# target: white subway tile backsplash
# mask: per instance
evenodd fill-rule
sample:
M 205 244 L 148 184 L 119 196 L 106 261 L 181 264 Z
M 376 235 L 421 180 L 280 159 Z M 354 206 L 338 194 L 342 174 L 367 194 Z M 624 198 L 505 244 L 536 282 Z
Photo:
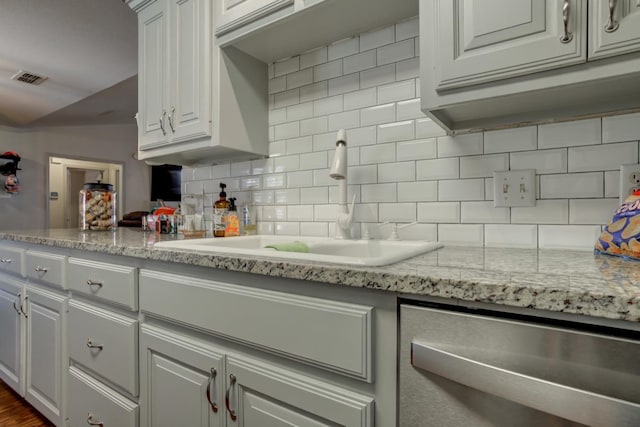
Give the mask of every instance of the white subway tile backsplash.
M 445 180 L 439 181 L 438 197 L 440 201 L 479 201 L 484 200 L 484 179 L 462 179 L 458 180 Z
M 628 142 L 626 143 L 612 143 L 604 145 L 599 145 L 569 148 L 568 151 L 568 172 L 598 171 L 605 170 L 619 170 L 620 165 L 625 163 L 634 162 L 638 157 L 638 142 Z
M 212 168 L 212 179 L 218 179 L 223 178 L 231 176 L 235 177 L 251 175 L 252 166 L 250 161 L 233 163 L 229 165 L 214 165 Z
M 432 203 L 417 203 L 417 220 L 420 222 L 435 223 L 460 223 L 460 202 L 434 202 Z
M 334 113 L 343 111 L 343 107 L 344 103 L 343 98 L 345 97 L 342 95 L 333 96 L 313 101 L 314 110 L 314 114 L 317 116 L 326 115 Z
M 314 213 L 313 205 L 293 205 L 287 207 L 287 215 L 286 219 L 290 221 L 313 221 L 313 217 Z
M 376 143 L 377 126 L 368 126 L 355 129 L 350 129 L 347 133 L 348 145 L 352 147 L 358 146 L 371 145 Z M 335 148 L 335 134 L 334 137 L 334 144 L 333 148 Z
M 318 65 L 313 68 L 313 82 L 317 82 L 334 78 L 339 77 L 343 74 L 343 61 L 340 59 Z
M 400 222 L 412 222 L 416 220 L 416 203 L 379 203 L 379 221 Z
M 314 205 L 314 221 L 330 221 L 335 222 L 338 213 L 338 209 L 337 205 L 333 204 L 327 205 Z
M 415 39 L 409 39 L 381 47 L 377 49 L 377 62 L 378 66 L 392 63 L 411 58 L 415 56 Z
M 415 181 L 415 162 L 400 162 L 398 163 L 386 163 L 378 165 L 378 180 L 380 183 L 387 182 L 398 182 Z
M 411 79 L 380 86 L 377 88 L 378 94 L 378 103 L 386 103 L 411 99 L 415 98 L 415 80 Z
M 445 131 L 438 125 L 429 118 L 425 118 L 416 120 L 416 138 L 426 138 L 444 136 L 446 135 Z
M 300 171 L 296 172 L 291 172 L 287 173 L 287 188 L 292 188 L 313 187 L 313 175 L 312 171 Z
M 301 89 L 297 88 L 278 93 L 272 96 L 275 98 L 273 103 L 272 108 L 275 109 L 286 107 L 292 105 L 298 104 L 301 100 Z
M 329 203 L 328 187 L 316 187 L 312 188 L 307 188 L 300 191 L 300 203 L 307 204 L 325 204 Z
M 537 149 L 537 126 L 525 127 L 485 132 L 484 139 L 484 154 L 533 150 Z
M 437 225 L 433 224 L 416 224 L 409 227 L 399 229 L 398 232 L 399 238 L 402 240 L 414 240 L 433 241 L 437 241 Z
M 360 160 L 361 164 L 371 164 L 378 163 L 395 162 L 395 144 L 390 143 L 388 144 L 381 144 L 373 146 L 367 146 L 361 147 L 360 152 Z
M 419 19 L 416 17 L 415 17 L 399 22 L 395 25 L 396 41 L 399 41 L 419 36 Z
M 567 149 L 556 149 L 510 153 L 510 167 L 512 170 L 527 169 L 535 169 L 537 174 L 549 174 L 567 172 Z
M 360 195 L 360 186 L 356 185 L 349 185 L 347 193 L 347 200 L 351 202 L 355 198 L 355 203 L 358 204 L 361 202 Z M 329 187 L 329 203 L 336 205 L 342 201 L 339 199 L 340 195 L 339 188 L 337 185 L 333 185 Z M 332 184 L 335 184 L 334 180 Z
M 300 226 L 298 222 L 274 222 L 274 234 L 279 235 L 285 235 L 296 236 L 300 235 Z
M 375 68 L 368 70 L 362 71 L 360 74 L 360 85 L 361 89 L 377 86 L 385 84 L 390 83 L 396 80 L 395 64 L 389 64 L 384 66 L 379 66 Z
M 493 188 L 493 178 L 485 178 L 485 200 L 489 200 L 493 201 L 494 197 Z
M 369 184 L 377 182 L 377 165 L 373 164 L 372 165 L 356 166 L 350 167 L 348 171 L 348 182 L 352 184 Z
M 365 89 L 352 92 L 344 94 L 344 110 L 349 110 L 356 109 L 373 106 L 377 104 L 377 91 L 375 87 L 371 88 Z
M 309 153 L 305 153 L 300 155 L 300 170 L 316 169 L 320 169 L 327 168 L 327 157 L 325 152 L 311 152 Z
M 255 177 L 249 177 L 241 178 L 240 181 L 240 189 L 243 190 L 252 190 L 261 189 L 262 187 L 262 177 L 257 177 L 253 176 Z M 227 189 L 228 192 L 231 189 Z
M 322 81 L 320 82 L 305 86 L 294 90 L 299 91 L 299 99 L 292 103 L 304 102 L 311 101 L 327 97 L 328 95 L 328 81 Z M 278 108 L 280 104 L 276 103 L 275 107 Z
M 582 199 L 570 200 L 569 205 L 569 224 L 585 224 L 605 225 L 610 221 L 619 205 L 619 201 L 617 198 L 613 199 Z
M 413 121 L 404 121 L 402 122 L 398 122 L 379 125 L 377 133 L 377 143 L 383 143 L 397 141 L 403 141 L 415 139 L 415 127 Z
M 616 171 L 608 171 L 604 172 L 605 185 L 604 194 L 604 198 L 619 198 L 620 190 L 620 170 Z
M 601 231 L 601 226 L 597 225 L 539 225 L 538 230 L 539 234 L 538 239 L 538 246 L 542 249 L 557 249 L 580 250 L 586 250 L 593 251 L 595 243 Z
M 438 241 L 442 242 L 446 245 L 451 246 L 482 247 L 484 243 L 484 225 L 460 224 L 438 224 Z
M 300 222 L 300 231 L 301 235 L 306 236 L 328 237 L 329 235 L 328 227 L 328 223 L 324 222 Z
M 280 188 L 285 186 L 285 175 L 280 173 L 278 174 L 263 175 L 263 186 L 265 189 L 272 188 Z
M 270 79 L 268 85 L 268 93 L 270 94 L 274 94 L 276 93 L 285 91 L 287 89 L 287 85 L 286 76 L 281 76 L 281 77 Z
M 343 60 L 344 74 L 356 73 L 362 71 L 376 67 L 376 50 L 369 50 L 361 53 L 346 57 Z
M 330 96 L 355 91 L 359 89 L 360 84 L 359 82 L 360 76 L 357 72 L 352 74 L 346 75 L 328 80 L 328 95 Z
M 386 183 L 384 184 L 372 184 L 362 185 L 361 190 L 361 201 L 364 203 L 372 203 L 397 202 L 397 188 L 395 183 Z
M 336 131 L 340 129 L 349 129 L 359 127 L 360 123 L 360 116 L 359 111 L 355 110 L 332 114 L 328 116 L 328 131 Z
M 424 114 L 421 110 L 420 103 L 420 99 L 411 99 L 413 100 L 402 101 L 397 103 L 396 107 L 397 111 L 397 120 L 406 120 L 411 119 L 424 118 Z
M 336 136 L 336 132 L 329 132 L 325 133 L 317 134 L 312 136 L 313 142 L 313 150 L 314 152 L 331 150 L 335 150 Z M 349 145 L 352 145 L 348 135 Z M 349 130 L 349 135 L 351 132 Z
M 601 121 L 600 117 L 595 119 L 581 120 L 577 121 L 548 124 L 539 126 L 538 137 L 539 137 L 538 146 L 539 149 L 599 144 L 602 142 Z
M 269 110 L 268 117 L 269 122 L 272 126 L 275 125 L 279 124 L 284 123 L 287 121 L 287 109 L 285 108 L 281 108 L 277 109 Z
M 274 159 L 274 172 L 284 172 L 299 171 L 299 156 L 295 155 L 290 156 L 286 156 L 278 157 Z
M 300 69 L 311 67 L 328 61 L 328 50 L 326 46 L 325 46 L 300 54 Z
M 415 181 L 413 182 L 399 182 L 397 188 L 397 194 L 398 202 L 409 202 L 432 201 L 437 201 L 437 181 Z
M 301 132 L 300 131 L 301 127 L 299 122 L 294 122 L 286 123 L 275 126 L 275 136 L 276 140 L 284 139 L 293 138 L 300 136 Z
M 359 36 L 341 40 L 334 43 L 328 46 L 328 60 L 330 61 L 357 53 L 360 49 L 359 44 Z
M 354 212 L 354 217 L 355 221 L 360 222 L 378 222 L 378 203 L 370 203 L 368 204 L 359 204 L 355 205 Z
M 434 159 L 436 156 L 436 138 L 429 138 L 431 139 L 426 139 L 406 141 L 401 141 L 396 144 L 396 157 L 398 161 L 407 160 Z
M 379 105 L 367 108 L 360 110 L 361 116 L 361 124 L 364 126 L 375 124 L 379 124 L 393 122 L 395 119 L 396 113 L 395 104 L 393 103 L 389 103 L 391 104 Z
M 604 117 L 602 119 L 603 142 L 606 143 L 630 141 L 636 141 L 640 140 L 640 113 L 632 113 L 623 115 Z
M 489 201 L 482 201 L 478 202 L 461 202 L 461 223 L 509 223 L 510 217 L 509 208 L 497 208 L 493 206 L 493 202 Z
M 286 107 L 286 115 L 288 121 L 295 121 L 308 118 L 313 117 L 314 113 L 313 106 L 313 102 L 308 102 Z
M 273 191 L 274 199 L 273 203 L 277 204 L 292 205 L 296 205 L 300 203 L 300 189 L 281 189 Z M 255 192 L 253 200 L 255 203 Z
M 274 77 L 277 77 L 298 71 L 300 67 L 299 56 L 295 56 L 284 60 L 274 62 Z
M 263 190 L 264 191 L 252 191 L 252 200 L 254 204 L 262 206 L 266 205 L 270 205 L 274 203 L 274 191 L 271 190 L 267 191 Z
M 416 164 L 416 176 L 417 180 L 431 180 L 452 179 L 459 178 L 459 158 L 446 158 L 444 159 L 438 159 L 418 161 Z
M 603 197 L 604 191 L 604 177 L 602 172 L 593 172 L 591 173 L 580 173 L 556 175 L 544 175 L 540 176 L 540 198 L 546 199 L 569 198 L 599 198 Z
M 377 30 L 361 34 L 360 37 L 360 50 L 365 51 L 377 48 L 385 45 L 395 43 L 395 26 L 389 26 Z
M 537 234 L 538 230 L 536 225 L 506 225 L 488 224 L 484 226 L 485 232 L 485 239 L 484 243 L 486 247 L 507 247 L 526 248 L 533 249 L 537 247 Z
M 328 186 L 335 185 L 338 183 L 330 177 L 330 170 L 328 169 L 321 170 L 315 169 L 317 170 L 313 170 L 313 187 L 324 186 Z
M 274 159 L 260 159 L 251 161 L 252 170 L 251 175 L 258 175 L 271 173 L 274 171 L 273 166 Z
M 402 61 L 396 62 L 396 79 L 399 81 L 408 79 L 413 78 L 418 78 L 420 73 L 419 68 L 419 58 L 416 57 Z M 419 85 L 417 85 L 417 89 L 419 89 Z M 419 96 L 418 94 L 415 96 Z M 415 51 L 418 52 L 418 50 Z
M 568 224 L 568 215 L 569 209 L 568 200 L 537 200 L 535 207 L 515 207 L 511 208 L 511 223 L 516 224 Z
M 307 135 L 313 135 L 328 132 L 328 120 L 327 116 L 320 116 L 313 118 L 307 119 L 300 121 L 299 125 L 300 129 L 300 135 L 306 136 Z
M 455 136 L 446 136 L 438 137 L 438 157 L 456 157 L 483 154 L 483 133 L 474 133 Z
M 460 158 L 460 178 L 468 178 L 491 177 L 494 171 L 501 171 L 508 170 L 509 161 L 508 160 L 508 154 L 504 153 L 505 154 L 482 155 L 478 156 L 468 156 Z
M 302 137 L 291 139 L 286 140 L 286 154 L 289 155 L 304 153 L 308 153 L 312 151 L 312 138 L 313 137 L 309 136 Z
M 314 82 L 314 77 L 312 69 L 306 69 L 291 73 L 286 75 L 286 88 L 289 89 L 299 88 L 299 87 L 310 84 Z
M 194 169 L 193 176 L 194 176 L 194 180 L 207 180 L 212 179 L 212 167 L 210 166 L 202 166 Z M 227 166 L 228 169 L 229 165 L 225 165 Z

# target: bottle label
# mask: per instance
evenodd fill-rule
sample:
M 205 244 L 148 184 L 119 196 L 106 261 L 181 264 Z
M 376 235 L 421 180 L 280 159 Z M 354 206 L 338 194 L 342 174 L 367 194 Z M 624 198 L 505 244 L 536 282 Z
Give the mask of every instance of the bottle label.
M 224 208 L 214 208 L 213 212 L 214 230 L 215 231 L 224 231 L 226 227 L 225 223 L 225 219 L 226 209 Z

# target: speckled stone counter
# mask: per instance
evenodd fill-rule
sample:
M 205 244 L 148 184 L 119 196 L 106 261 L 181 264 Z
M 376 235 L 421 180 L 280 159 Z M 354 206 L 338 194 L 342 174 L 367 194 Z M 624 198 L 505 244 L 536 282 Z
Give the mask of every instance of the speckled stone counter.
M 0 231 L 0 239 L 132 257 L 171 262 L 272 276 L 315 281 L 338 285 L 375 289 L 398 293 L 403 296 L 423 295 L 544 310 L 635 322 L 640 322 L 640 263 L 586 252 L 516 249 L 470 248 L 448 247 L 392 265 L 375 268 L 367 268 L 317 263 L 304 264 L 265 257 L 218 256 L 187 251 L 153 247 L 157 241 L 177 238 L 171 235 L 159 235 L 134 229 L 120 229 L 115 232 L 86 232 L 59 229 L 52 230 Z

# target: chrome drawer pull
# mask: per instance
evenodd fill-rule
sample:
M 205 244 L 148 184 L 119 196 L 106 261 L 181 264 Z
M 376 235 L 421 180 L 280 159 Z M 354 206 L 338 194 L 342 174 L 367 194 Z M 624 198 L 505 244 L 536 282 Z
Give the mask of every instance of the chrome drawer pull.
M 616 0 L 609 0 L 609 16 L 608 21 L 604 28 L 604 32 L 610 33 L 615 32 L 619 27 L 619 23 L 615 20 L 614 15 L 616 4 Z
M 565 44 L 571 42 L 573 38 L 573 34 L 569 30 L 570 6 L 570 0 L 565 0 L 562 9 L 562 15 L 563 19 L 564 31 L 563 35 L 561 35 L 560 39 L 561 43 Z
M 91 413 L 88 413 L 87 420 L 87 424 L 91 426 L 98 426 L 103 427 L 104 425 L 104 423 L 102 422 L 98 422 L 94 421 L 93 416 Z
M 88 348 L 93 349 L 97 349 L 102 350 L 104 346 L 100 344 L 94 344 L 90 338 L 88 338 L 86 344 Z
M 86 283 L 89 286 L 96 286 L 100 288 L 104 285 L 100 282 L 97 282 L 90 279 L 88 279 Z
M 230 374 L 229 376 L 230 382 L 225 395 L 225 404 L 228 412 L 232 421 L 236 421 L 237 417 L 236 412 L 230 408 L 230 395 L 231 389 L 234 385 L 236 382 L 236 378 L 234 374 Z
M 36 266 L 34 270 L 36 272 L 47 272 L 48 270 L 48 268 L 40 266 Z
M 217 375 L 217 371 L 215 368 L 211 368 L 210 375 L 207 386 L 206 392 L 206 396 L 209 403 L 211 407 L 213 412 L 216 413 L 218 412 L 218 407 L 216 403 L 211 400 L 211 386 L 213 382 L 214 382 Z
M 0 262 L 3 263 L 11 263 L 12 261 L 11 259 L 3 258 L 1 260 L 0 258 Z
M 13 303 L 13 307 L 14 309 L 17 313 L 19 316 L 21 313 L 21 308 L 23 307 L 18 308 L 16 304 L 19 302 L 21 303 L 21 292 L 17 294 L 17 301 L 16 299 Z

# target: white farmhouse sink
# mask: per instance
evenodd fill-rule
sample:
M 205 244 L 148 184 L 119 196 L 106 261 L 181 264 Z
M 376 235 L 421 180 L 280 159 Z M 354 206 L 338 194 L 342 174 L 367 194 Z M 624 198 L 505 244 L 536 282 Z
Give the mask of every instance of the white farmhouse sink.
M 393 263 L 434 250 L 443 246 L 440 242 L 373 240 L 340 240 L 331 238 L 317 237 L 261 235 L 236 237 L 192 239 L 158 242 L 153 246 L 160 248 L 193 250 L 199 252 L 232 256 L 237 255 L 244 255 L 257 256 L 290 260 L 356 265 L 369 266 L 379 266 Z M 303 242 L 308 246 L 309 252 L 286 252 L 264 247 L 273 244 L 291 243 L 295 241 Z

